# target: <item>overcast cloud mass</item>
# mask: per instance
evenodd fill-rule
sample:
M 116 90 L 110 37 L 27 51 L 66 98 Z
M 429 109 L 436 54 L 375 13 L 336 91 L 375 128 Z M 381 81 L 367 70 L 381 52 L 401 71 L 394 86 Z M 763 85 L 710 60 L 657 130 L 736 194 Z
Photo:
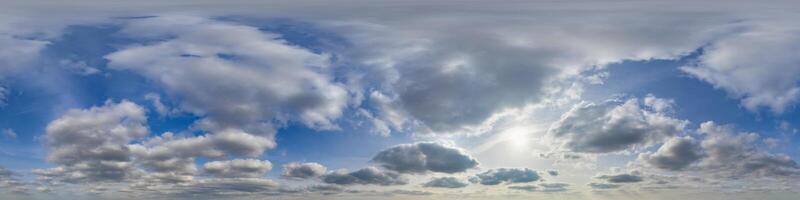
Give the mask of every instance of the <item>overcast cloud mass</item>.
M 727 199 L 795 199 L 800 193 L 800 108 L 800 3 L 792 1 L 449 1 L 367 1 L 363 0 L 259 1 L 85 1 L 0 1 L 0 199 L 26 200 L 77 199 L 576 199 L 618 200 Z

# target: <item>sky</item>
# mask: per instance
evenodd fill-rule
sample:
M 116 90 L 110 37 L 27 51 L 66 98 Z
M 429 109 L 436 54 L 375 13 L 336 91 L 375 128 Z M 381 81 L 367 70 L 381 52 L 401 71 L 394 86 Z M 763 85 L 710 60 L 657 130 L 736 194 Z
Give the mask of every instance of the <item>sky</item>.
M 800 5 L 793 1 L 468 1 L 369 1 L 365 0 L 259 1 L 99 1 L 0 1 L 0 168 L 0 199 L 346 199 L 550 199 L 627 200 L 706 199 L 710 200 L 795 199 L 800 193 L 800 108 Z

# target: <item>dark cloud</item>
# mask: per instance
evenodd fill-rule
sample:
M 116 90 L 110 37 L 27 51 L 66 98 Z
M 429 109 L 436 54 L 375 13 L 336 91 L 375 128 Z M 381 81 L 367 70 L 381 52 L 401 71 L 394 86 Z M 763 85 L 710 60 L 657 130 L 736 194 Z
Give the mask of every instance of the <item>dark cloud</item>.
M 596 179 L 605 180 L 610 183 L 634 183 L 643 181 L 643 179 L 641 176 L 630 174 L 617 174 L 615 175 L 603 175 L 595 177 Z
M 510 186 L 507 188 L 514 190 L 520 190 L 530 192 L 534 192 L 539 188 L 533 185 L 525 185 L 523 186 Z
M 435 178 L 424 184 L 423 185 L 424 187 L 445 188 L 461 188 L 465 187 L 469 184 L 468 183 L 457 178 L 453 177 L 443 177 L 439 178 Z
M 608 189 L 613 189 L 621 187 L 622 186 L 618 184 L 602 183 L 589 183 L 587 185 L 594 189 L 601 189 L 599 190 Z
M 462 150 L 437 143 L 429 143 L 402 144 L 379 152 L 371 161 L 374 162 L 387 169 L 393 170 L 402 173 L 422 173 L 431 172 L 454 173 L 463 172 L 478 165 L 477 160 L 468 155 Z
M 622 102 L 614 100 L 604 102 L 600 104 L 586 103 L 579 104 L 563 115 L 560 120 L 554 123 L 547 133 L 562 143 L 562 147 L 575 152 L 604 153 L 626 150 L 632 147 L 653 145 L 661 142 L 665 138 L 682 132 L 688 122 L 672 118 L 647 105 L 643 106 L 638 99 L 630 99 Z
M 535 171 L 527 168 L 499 168 L 497 169 L 492 169 L 482 173 L 477 174 L 469 179 L 472 182 L 479 183 L 483 185 L 497 185 L 503 183 L 524 183 L 533 182 L 539 180 L 540 178 L 539 174 Z
M 703 156 L 702 150 L 699 143 L 689 136 L 683 137 L 676 137 L 669 140 L 665 143 L 654 153 L 642 153 L 639 158 L 644 160 L 649 164 L 660 169 L 675 170 L 680 170 L 701 159 Z
M 246 177 L 255 178 L 264 176 L 266 173 L 272 169 L 272 164 L 268 161 L 264 160 L 248 159 L 233 159 L 235 160 L 221 161 L 216 161 L 208 162 L 204 164 L 204 172 L 215 177 L 232 178 Z
M 733 127 L 716 125 L 714 122 L 704 122 L 697 131 L 705 135 L 705 139 L 700 143 L 706 156 L 698 165 L 699 170 L 704 170 L 719 176 L 737 179 L 747 177 L 769 177 L 778 178 L 795 177 L 800 176 L 800 165 L 787 155 L 779 154 L 774 154 L 761 150 L 757 149 L 754 143 L 758 141 L 759 135 L 755 133 L 735 133 Z
M 559 172 L 555 170 L 548 170 L 547 173 L 552 176 L 558 176 L 559 174 Z
M 319 177 L 325 174 L 327 170 L 327 168 L 320 164 L 311 162 L 307 163 L 293 163 L 295 162 L 283 165 L 283 173 L 280 175 L 285 178 L 296 179 L 305 179 Z
M 369 167 L 353 172 L 348 172 L 345 170 L 338 170 L 323 176 L 322 178 L 325 183 L 341 185 L 351 185 L 355 184 L 370 185 L 381 185 L 385 186 L 392 185 L 402 185 L 407 184 L 408 181 L 399 174 L 391 171 L 386 171 L 373 167 Z

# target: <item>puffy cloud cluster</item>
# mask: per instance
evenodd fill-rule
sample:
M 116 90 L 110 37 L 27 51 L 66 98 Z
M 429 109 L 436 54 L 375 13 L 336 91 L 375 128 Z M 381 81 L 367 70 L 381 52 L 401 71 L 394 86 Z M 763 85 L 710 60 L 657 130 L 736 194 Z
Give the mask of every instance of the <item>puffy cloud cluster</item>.
M 701 171 L 713 175 L 717 178 L 730 178 L 737 179 L 747 177 L 766 177 L 781 178 L 794 177 L 800 175 L 800 166 L 788 155 L 770 153 L 758 148 L 759 135 L 755 133 L 736 133 L 733 127 L 729 125 L 719 125 L 710 121 L 701 124 L 697 131 L 703 139 L 698 140 L 688 136 L 671 138 L 654 153 L 641 153 L 638 159 L 648 165 L 656 168 L 674 171 Z
M 477 174 L 469 179 L 474 183 L 479 183 L 483 185 L 497 185 L 503 183 L 509 184 L 514 183 L 525 183 L 537 181 L 541 178 L 537 171 L 531 169 L 525 168 L 500 168 L 496 169 L 491 169 L 487 171 Z
M 603 153 L 614 152 L 642 146 L 648 146 L 661 143 L 664 139 L 682 132 L 688 123 L 688 121 L 673 118 L 662 112 L 666 107 L 662 103 L 667 100 L 659 100 L 649 97 L 643 106 L 639 99 L 634 98 L 623 101 L 611 100 L 599 104 L 589 103 L 580 103 L 563 115 L 560 120 L 552 124 L 548 131 L 549 135 L 561 143 L 561 147 L 574 152 Z M 657 104 L 652 102 L 663 102 Z
M 701 160 L 698 166 L 702 169 L 728 177 L 737 178 L 753 176 L 764 177 L 795 177 L 800 175 L 800 166 L 792 158 L 787 155 L 779 154 L 772 154 L 762 150 L 757 149 L 754 143 L 758 141 L 759 136 L 755 133 L 735 133 L 732 127 L 718 125 L 713 122 L 704 122 L 697 131 L 704 134 L 705 138 L 701 143 L 702 148 L 707 156 Z
M 25 187 L 25 183 L 21 181 L 21 180 L 16 177 L 20 175 L 18 174 L 1 166 L 0 167 L 0 189 L 5 189 L 9 190 L 13 192 L 25 192 L 27 188 Z
M 39 171 L 41 175 L 56 175 L 59 180 L 70 182 L 92 181 L 120 181 L 135 175 L 136 171 L 132 158 L 132 151 L 127 145 L 134 140 L 139 139 L 149 134 L 146 122 L 145 109 L 129 101 L 122 101 L 118 103 L 107 101 L 104 105 L 83 110 L 77 109 L 69 110 L 65 114 L 49 123 L 46 128 L 45 139 L 50 150 L 48 160 L 58 165 L 58 167 Z
M 435 178 L 423 184 L 424 187 L 443 188 L 462 188 L 467 186 L 468 184 L 466 182 L 454 177 L 442 177 L 438 178 Z
M 223 177 L 227 178 L 236 177 L 244 177 L 257 178 L 262 176 L 270 170 L 272 169 L 272 164 L 268 161 L 264 160 L 248 159 L 233 159 L 235 160 L 221 161 L 214 161 L 205 163 L 203 168 L 205 173 L 218 177 Z
M 406 179 L 396 172 L 383 170 L 375 167 L 368 167 L 353 172 L 349 172 L 346 170 L 337 170 L 322 177 L 325 183 L 341 185 L 351 185 L 355 184 L 370 185 L 381 185 L 385 186 L 392 185 L 403 185 L 409 183 Z
M 371 161 L 387 169 L 396 171 L 402 173 L 423 173 L 430 172 L 453 173 L 463 172 L 478 165 L 478 161 L 473 158 L 462 150 L 454 147 L 450 147 L 439 143 L 425 142 L 420 143 L 408 144 L 399 145 L 379 152 Z
M 322 165 L 318 163 L 311 162 L 307 163 L 296 163 L 294 162 L 283 165 L 283 173 L 280 175 L 285 178 L 296 179 L 305 179 L 319 177 L 325 174 L 328 169 Z

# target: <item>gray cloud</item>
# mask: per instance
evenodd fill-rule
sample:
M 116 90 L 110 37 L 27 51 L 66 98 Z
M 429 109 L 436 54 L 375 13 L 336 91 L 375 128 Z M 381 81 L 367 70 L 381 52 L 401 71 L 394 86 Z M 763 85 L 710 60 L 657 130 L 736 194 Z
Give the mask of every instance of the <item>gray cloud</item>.
M 438 178 L 435 178 L 423 184 L 424 187 L 445 188 L 461 188 L 465 187 L 469 184 L 468 183 L 457 178 L 453 177 L 442 177 Z
M 640 154 L 640 159 L 644 160 L 651 165 L 658 168 L 672 170 L 680 170 L 701 159 L 703 156 L 702 150 L 699 143 L 689 136 L 679 137 L 672 138 L 666 142 L 654 153 L 646 153 Z
M 542 183 L 538 185 L 542 187 L 541 191 L 544 192 L 560 192 L 567 191 L 568 189 L 569 184 L 563 183 Z
M 718 125 L 713 122 L 703 122 L 697 131 L 705 135 L 705 139 L 700 143 L 707 157 L 700 161 L 699 168 L 724 177 L 734 178 L 751 177 L 795 177 L 800 175 L 800 166 L 792 158 L 787 155 L 777 154 L 772 154 L 756 148 L 754 143 L 758 141 L 759 137 L 757 133 L 735 133 L 732 126 L 722 126 Z
M 371 161 L 381 165 L 382 167 L 402 173 L 422 173 L 431 172 L 454 173 L 463 172 L 469 169 L 476 167 L 478 164 L 477 160 L 466 154 L 463 150 L 437 143 L 427 143 L 402 144 L 379 152 Z
M 327 168 L 320 164 L 312 162 L 306 163 L 296 163 L 294 162 L 283 165 L 283 173 L 280 175 L 285 178 L 301 179 L 305 179 L 319 177 L 325 174 L 327 170 Z
M 122 101 L 118 103 L 107 101 L 104 105 L 83 110 L 72 109 L 48 124 L 46 129 L 45 138 L 50 149 L 48 160 L 58 165 L 58 167 L 40 171 L 43 174 L 58 175 L 57 179 L 69 182 L 92 181 L 120 181 L 135 175 L 136 171 L 131 158 L 131 151 L 127 145 L 133 140 L 141 138 L 149 134 L 146 124 L 145 110 L 139 106 L 128 101 Z
M 354 172 L 349 172 L 345 170 L 338 170 L 323 176 L 323 182 L 332 184 L 343 185 L 351 185 L 355 184 L 370 185 L 381 185 L 385 186 L 392 185 L 403 185 L 409 182 L 399 174 L 391 171 L 386 171 L 373 167 L 368 167 Z
M 514 190 L 518 190 L 530 192 L 560 192 L 567 191 L 568 189 L 569 184 L 561 183 L 542 183 L 538 185 L 540 186 L 531 185 L 511 186 L 507 188 Z
M 587 185 L 594 189 L 601 189 L 599 190 L 608 189 L 613 189 L 621 187 L 622 186 L 618 184 L 602 183 L 593 183 L 595 182 L 587 184 Z
M 470 182 L 479 183 L 483 185 L 497 185 L 503 183 L 526 183 L 535 181 L 540 180 L 540 176 L 536 171 L 526 168 L 500 168 L 496 169 L 491 169 L 482 173 L 477 174 L 470 178 Z
M 668 116 L 647 105 L 642 106 L 638 99 L 630 99 L 622 102 L 614 100 L 604 102 L 600 104 L 586 103 L 579 104 L 563 115 L 560 120 L 554 123 L 547 133 L 562 143 L 562 147 L 575 152 L 604 153 L 624 150 L 638 146 L 647 146 L 659 143 L 665 138 L 682 132 L 688 122 L 684 120 L 679 120 Z
M 237 177 L 246 177 L 255 178 L 264 176 L 268 171 L 272 169 L 272 164 L 268 161 L 264 160 L 248 159 L 233 159 L 235 160 L 221 161 L 216 161 L 208 162 L 204 164 L 204 172 L 211 175 L 218 177 L 232 178 Z
M 634 183 L 643 181 L 643 179 L 641 176 L 630 174 L 617 174 L 615 175 L 603 175 L 595 177 L 596 179 L 605 180 L 610 183 Z
M 552 176 L 558 176 L 559 174 L 559 172 L 555 170 L 548 170 L 547 173 Z

